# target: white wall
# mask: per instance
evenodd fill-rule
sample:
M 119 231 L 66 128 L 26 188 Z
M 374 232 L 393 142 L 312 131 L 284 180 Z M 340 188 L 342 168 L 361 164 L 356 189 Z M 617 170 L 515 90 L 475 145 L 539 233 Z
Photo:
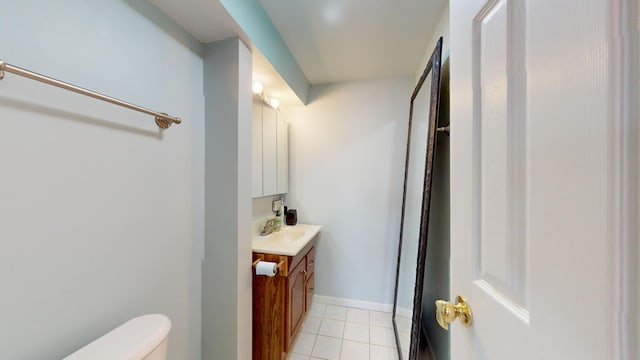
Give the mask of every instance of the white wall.
M 275 215 L 272 210 L 272 200 L 284 199 L 286 196 L 286 194 L 278 194 L 280 195 L 275 195 L 256 198 L 252 199 L 252 221 L 264 221 L 268 218 L 272 217 Z
M 449 56 L 450 49 L 449 42 L 449 3 L 447 0 L 446 5 L 442 11 L 434 28 L 431 38 L 428 42 L 425 54 L 421 62 L 416 71 L 416 82 L 422 74 L 431 56 L 439 37 L 443 36 L 442 59 L 443 64 Z
M 290 124 L 290 190 L 287 198 L 290 208 L 297 208 L 299 222 L 323 225 L 317 247 L 316 294 L 347 299 L 387 304 L 392 304 L 396 268 L 400 213 L 410 93 L 413 87 L 413 77 L 380 79 L 315 86 L 311 88 L 309 96 L 310 102 L 306 107 L 291 109 Z
M 0 161 L 2 168 L 0 179 L 0 293 L 0 359 L 59 359 L 133 317 L 148 313 L 167 313 L 173 323 L 169 344 L 169 359 L 200 359 L 200 266 L 203 236 L 203 81 L 202 46 L 147 2 L 82 0 L 50 1 L 4 1 L 0 13 L 0 31 L 3 35 L 0 57 L 7 62 L 183 118 L 183 123 L 160 133 L 151 117 L 9 74 L 0 83 Z

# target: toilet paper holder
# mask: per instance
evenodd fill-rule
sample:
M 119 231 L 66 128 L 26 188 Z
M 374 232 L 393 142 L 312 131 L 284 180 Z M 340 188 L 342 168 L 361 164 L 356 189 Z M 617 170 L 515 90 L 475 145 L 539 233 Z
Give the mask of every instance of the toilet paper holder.
M 287 257 L 285 256 L 279 256 L 279 260 L 280 260 L 277 265 L 278 271 L 278 275 L 281 276 L 285 276 L 287 275 L 287 271 L 286 267 L 287 263 Z M 262 261 L 266 261 L 263 256 L 259 255 L 257 259 L 252 263 L 252 268 L 254 269 L 254 273 L 255 273 L 255 269 L 258 263 Z

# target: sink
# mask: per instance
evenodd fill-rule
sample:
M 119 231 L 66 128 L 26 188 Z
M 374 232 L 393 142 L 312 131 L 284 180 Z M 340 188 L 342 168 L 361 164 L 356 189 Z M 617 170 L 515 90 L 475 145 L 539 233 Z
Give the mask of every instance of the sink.
M 275 232 L 268 236 L 266 236 L 266 240 L 273 241 L 279 241 L 290 242 L 300 240 L 307 234 L 301 231 L 289 230 L 281 230 L 283 231 Z
M 299 224 L 293 226 L 284 226 L 281 231 L 275 232 L 266 236 L 253 235 L 252 248 L 254 252 L 294 256 L 301 250 L 317 235 L 321 228 L 319 225 Z

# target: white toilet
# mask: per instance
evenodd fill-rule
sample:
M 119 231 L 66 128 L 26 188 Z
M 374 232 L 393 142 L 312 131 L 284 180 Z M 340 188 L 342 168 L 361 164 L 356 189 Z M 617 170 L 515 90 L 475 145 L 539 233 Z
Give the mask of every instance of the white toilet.
M 171 328 L 171 322 L 167 316 L 159 314 L 152 314 L 134 318 L 63 359 L 64 360 L 165 360 L 166 356 L 168 335 Z

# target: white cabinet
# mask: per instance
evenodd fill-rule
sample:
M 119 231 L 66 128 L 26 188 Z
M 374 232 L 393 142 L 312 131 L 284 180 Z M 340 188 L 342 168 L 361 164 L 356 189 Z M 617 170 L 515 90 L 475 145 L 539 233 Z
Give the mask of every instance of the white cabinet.
M 277 186 L 276 190 L 278 194 L 288 193 L 288 126 L 283 112 L 278 112 L 276 127 L 277 160 Z
M 260 97 L 254 97 L 253 106 L 253 117 L 252 122 L 253 126 L 252 157 L 252 198 L 286 193 L 288 189 L 288 133 L 287 124 L 282 113 L 265 104 Z
M 263 109 L 260 101 L 254 99 L 252 113 L 252 196 L 253 198 L 262 196 L 263 190 L 262 156 L 262 113 Z
M 277 125 L 276 110 L 265 104 L 263 107 L 262 116 L 262 147 L 263 151 L 262 156 L 263 192 L 263 196 L 271 195 L 277 193 L 277 162 L 278 158 L 277 149 Z

